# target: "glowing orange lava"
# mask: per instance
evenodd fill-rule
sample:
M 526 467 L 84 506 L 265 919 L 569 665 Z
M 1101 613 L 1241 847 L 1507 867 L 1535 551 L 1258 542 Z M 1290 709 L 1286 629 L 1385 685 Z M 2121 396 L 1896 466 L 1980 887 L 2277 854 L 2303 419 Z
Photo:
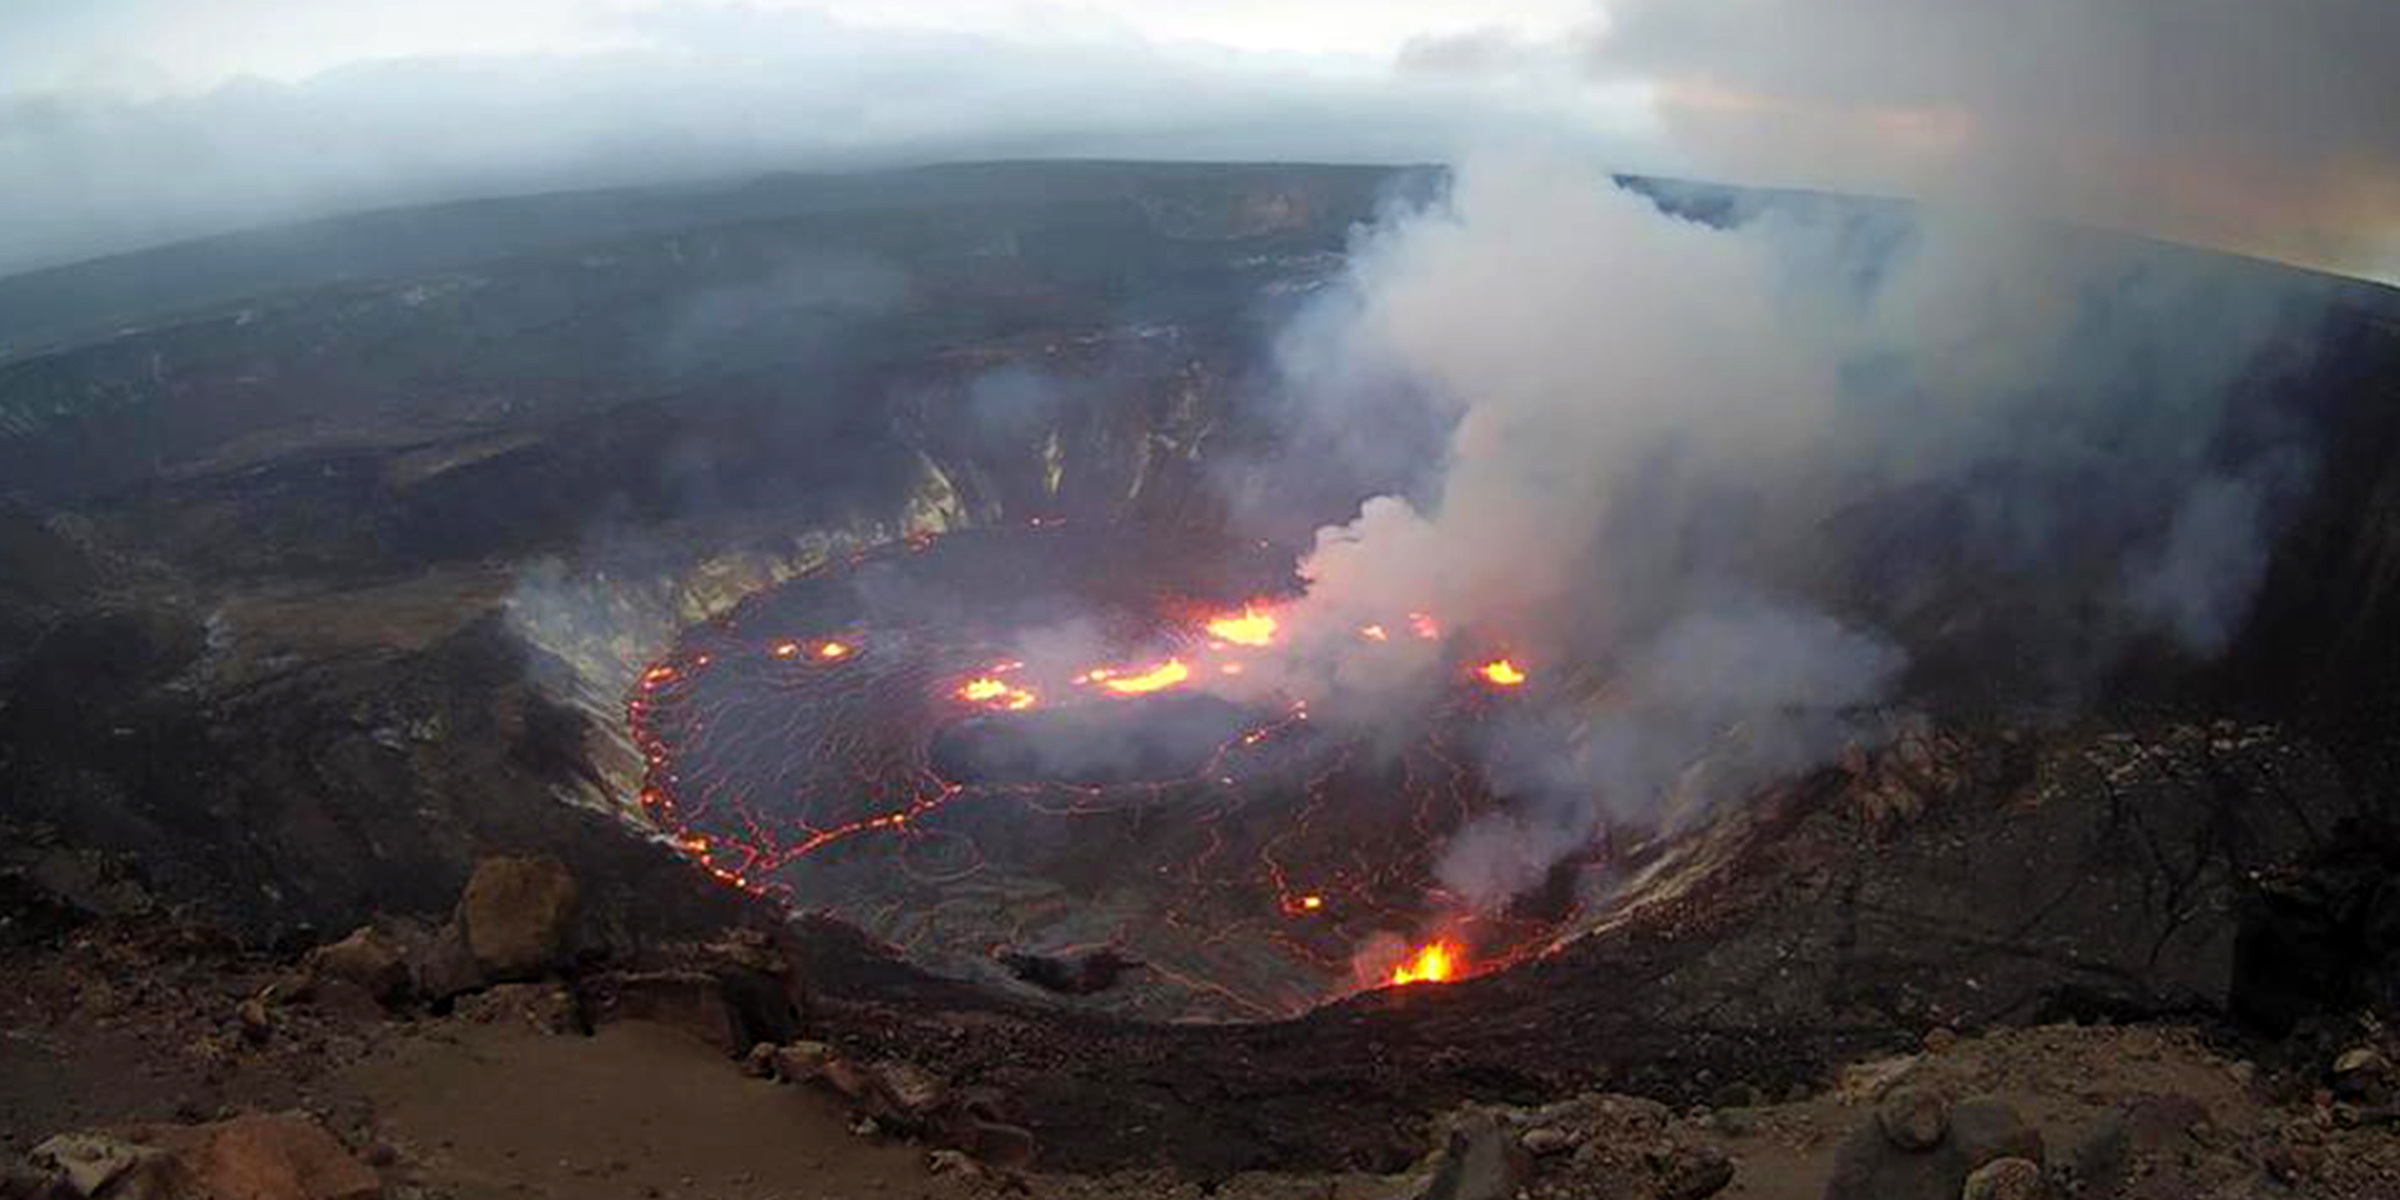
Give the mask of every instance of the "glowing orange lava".
M 1488 682 L 1501 686 L 1516 686 L 1526 682 L 1527 676 L 1523 670 L 1506 657 L 1485 664 L 1478 669 L 1478 674 Z
M 816 654 L 818 658 L 829 661 L 844 658 L 852 653 L 852 648 L 846 644 L 838 641 L 827 641 L 817 647 Z
M 1017 711 L 1033 706 L 1038 700 L 1038 695 L 1033 691 L 1012 686 L 1004 680 L 987 676 L 973 679 L 961 686 L 956 694 L 962 699 L 1009 711 Z
M 1413 612 L 1408 615 L 1409 626 L 1416 637 L 1427 640 L 1437 640 L 1441 635 L 1440 625 L 1429 613 Z
M 1363 638 L 1379 642 L 1387 641 L 1389 635 L 1383 626 L 1379 624 L 1369 624 L 1360 628 L 1359 632 Z
M 1252 647 L 1263 647 L 1272 643 L 1279 626 L 1274 614 L 1246 604 L 1240 613 L 1221 616 L 1208 621 L 1205 627 L 1208 633 L 1228 643 Z
M 1299 897 L 1298 902 L 1299 908 L 1306 911 L 1317 911 L 1322 908 L 1324 902 L 1321 896 L 1312 894 Z
M 1188 679 L 1191 673 L 1189 667 L 1179 659 L 1172 658 L 1161 664 L 1139 673 L 1121 675 L 1110 671 L 1096 671 L 1088 676 L 1110 692 L 1127 695 L 1145 694 L 1176 685 Z
M 1447 982 L 1454 977 L 1460 965 L 1461 955 L 1455 946 L 1445 941 L 1435 941 L 1419 949 L 1410 957 L 1394 968 L 1387 982 L 1391 987 L 1424 982 Z

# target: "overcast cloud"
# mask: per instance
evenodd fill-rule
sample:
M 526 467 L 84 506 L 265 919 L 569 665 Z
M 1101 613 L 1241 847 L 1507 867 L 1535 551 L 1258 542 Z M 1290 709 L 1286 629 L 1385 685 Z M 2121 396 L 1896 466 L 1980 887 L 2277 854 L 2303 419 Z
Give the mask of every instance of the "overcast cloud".
M 708 3 L 698 0 L 29 0 L 0 10 L 0 171 L 12 208 L 0 231 L 0 272 L 291 217 L 465 195 L 964 158 L 1110 156 L 1427 161 L 1497 144 L 1563 146 L 1611 168 L 1898 193 L 2032 210 L 2388 278 L 2400 272 L 2400 74 L 2400 7 L 2380 0 L 2036 0 L 2011 7 L 1949 0 L 1540 0 L 1473 6 L 1418 0 L 1242 0 L 1202 6 L 1143 0 Z

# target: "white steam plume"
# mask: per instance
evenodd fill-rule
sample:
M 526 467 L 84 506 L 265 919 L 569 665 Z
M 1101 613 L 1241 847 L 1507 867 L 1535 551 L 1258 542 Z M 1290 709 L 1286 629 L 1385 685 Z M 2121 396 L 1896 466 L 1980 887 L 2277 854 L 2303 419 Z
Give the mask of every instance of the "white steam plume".
M 2308 472 L 2306 435 L 2271 424 L 2229 439 L 2226 399 L 2288 328 L 2290 297 L 2198 255 L 2023 223 L 1918 217 L 1896 209 L 1796 202 L 1712 224 L 1685 218 L 1583 166 L 1516 158 L 1468 163 L 1444 202 L 1388 225 L 1360 246 L 1348 287 L 1295 327 L 1285 356 L 1291 384 L 1317 400 L 1320 426 L 1409 397 L 1449 432 L 1438 469 L 1364 502 L 1350 521 L 1321 530 L 1302 568 L 1309 592 L 1291 611 L 1296 661 L 1278 677 L 1338 720 L 1346 709 L 1385 724 L 1423 711 L 1421 686 L 1440 677 L 1420 650 L 1406 673 L 1354 630 L 1411 608 L 1434 612 L 1467 644 L 1510 648 L 1536 678 L 1480 745 L 1487 773 L 1514 806 L 1457 834 L 1441 867 L 1443 883 L 1480 906 L 1506 902 L 1612 821 L 1662 822 L 1669 793 L 1724 801 L 1828 760 L 1866 732 L 1865 713 L 1895 697 L 1921 654 L 1955 675 L 1960 661 L 2024 672 L 2011 686 L 2040 700 L 2074 699 L 2129 647 L 2172 643 L 2195 655 L 2224 648 L 2263 570 L 2266 541 Z M 1379 458 L 1370 424 L 1349 437 L 1364 461 Z

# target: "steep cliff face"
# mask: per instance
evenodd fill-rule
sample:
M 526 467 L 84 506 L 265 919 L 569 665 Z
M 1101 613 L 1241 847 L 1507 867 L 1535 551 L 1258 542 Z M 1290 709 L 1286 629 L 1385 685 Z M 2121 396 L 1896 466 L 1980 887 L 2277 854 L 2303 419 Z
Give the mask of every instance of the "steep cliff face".
M 2319 482 L 2306 509 L 2281 542 L 2247 630 L 2217 672 L 2226 695 L 2253 703 L 2298 706 L 2356 725 L 2362 735 L 2384 722 L 2400 692 L 2400 646 L 2389 634 L 2400 625 L 2400 299 L 2385 292 L 2344 308 L 2318 353 L 2324 378 L 2308 409 L 2326 431 Z

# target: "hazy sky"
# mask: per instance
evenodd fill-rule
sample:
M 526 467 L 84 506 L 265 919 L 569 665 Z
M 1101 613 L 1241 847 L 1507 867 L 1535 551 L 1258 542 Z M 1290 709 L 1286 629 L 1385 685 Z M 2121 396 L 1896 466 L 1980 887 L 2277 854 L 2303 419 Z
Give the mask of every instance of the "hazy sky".
M 2400 13 L 2390 0 L 1570 0 L 1237 0 L 1208 4 L 1161 0 L 822 0 L 9 0 L 0 9 L 0 169 L 13 211 L 0 227 L 0 271 L 295 216 L 450 196 L 811 167 L 1040 155 L 1443 160 L 1492 145 L 1562 145 L 1613 167 L 1918 195 L 2027 208 L 2385 277 L 2400 266 Z

